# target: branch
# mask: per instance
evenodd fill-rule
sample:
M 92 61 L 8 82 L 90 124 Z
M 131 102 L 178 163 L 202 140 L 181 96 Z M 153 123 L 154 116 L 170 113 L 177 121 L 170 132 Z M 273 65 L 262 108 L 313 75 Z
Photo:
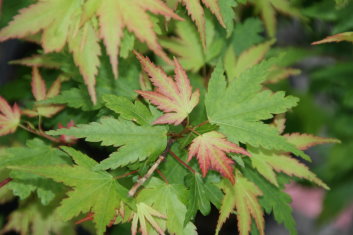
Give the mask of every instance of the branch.
M 162 154 L 161 154 L 157 160 L 143 177 L 138 180 L 133 186 L 128 193 L 129 197 L 133 197 L 136 193 L 139 188 L 151 177 L 154 172 L 162 162 L 163 162 L 171 148 L 173 143 L 174 143 L 174 141 L 171 137 L 168 142 L 166 147 Z

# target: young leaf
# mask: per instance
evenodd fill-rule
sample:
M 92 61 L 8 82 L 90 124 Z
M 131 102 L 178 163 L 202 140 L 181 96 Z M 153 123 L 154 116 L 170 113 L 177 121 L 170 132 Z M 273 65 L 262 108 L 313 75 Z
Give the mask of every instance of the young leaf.
M 270 67 L 274 61 L 269 60 L 261 63 L 244 72 L 236 79 L 232 81 L 227 85 L 224 75 L 224 71 L 220 64 L 216 67 L 209 83 L 205 101 L 208 118 L 211 123 L 219 126 L 221 133 L 225 134 L 230 141 L 235 143 L 239 142 L 249 144 L 255 147 L 261 146 L 267 149 L 271 149 L 282 150 L 288 152 L 292 152 L 308 160 L 310 159 L 306 154 L 299 150 L 293 145 L 287 142 L 285 138 L 279 135 L 278 131 L 269 125 L 260 121 L 272 118 L 274 114 L 283 113 L 297 104 L 298 99 L 290 96 L 285 97 L 284 92 L 273 93 L 268 90 L 261 90 L 261 83 L 265 80 L 268 75 Z M 222 95 L 219 95 L 219 91 L 222 91 Z
M 277 178 L 274 171 L 284 173 L 290 176 L 294 176 L 306 179 L 315 183 L 323 188 L 328 189 L 328 186 L 323 182 L 303 164 L 297 160 L 291 157 L 286 155 L 273 153 L 266 151 L 256 150 L 258 151 L 250 151 L 252 155 L 251 160 L 254 167 L 268 180 L 275 185 L 278 186 Z
M 67 193 L 68 198 L 64 199 L 57 211 L 60 217 L 65 220 L 69 220 L 81 213 L 90 212 L 94 213 L 94 217 L 93 220 L 97 230 L 97 234 L 104 234 L 106 227 L 114 217 L 115 213 L 115 209 L 119 207 L 121 201 L 129 202 L 127 194 L 127 190 L 116 181 L 113 176 L 104 171 L 94 171 L 92 161 L 89 157 L 78 152 L 69 150 L 72 155 L 74 156 L 76 165 L 72 167 L 67 165 L 44 166 L 40 167 L 36 166 L 15 166 L 11 168 L 21 171 L 35 174 L 53 179 L 54 181 L 63 183 L 68 186 L 73 187 L 73 191 Z
M 160 40 L 161 45 L 177 56 L 184 69 L 189 70 L 196 72 L 206 63 L 206 58 L 202 44 L 198 35 L 197 30 L 193 23 L 190 21 L 184 20 L 186 21 L 178 22 L 176 24 L 176 33 L 178 37 L 169 38 Z
M 259 200 L 262 207 L 263 207 L 267 214 L 273 214 L 277 222 L 283 223 L 286 228 L 290 231 L 291 235 L 296 235 L 297 233 L 296 224 L 293 218 L 292 213 L 292 208 L 290 203 L 292 202 L 291 198 L 288 194 L 283 191 L 283 187 L 282 185 L 278 188 L 269 182 L 255 171 L 248 167 L 243 169 L 245 177 L 252 181 L 259 187 L 263 194 L 260 200 Z
M 3 136 L 15 132 L 17 128 L 20 123 L 21 113 L 19 108 L 17 104 L 14 104 L 12 108 L 4 98 L 0 96 L 0 136 Z
M 192 88 L 186 73 L 176 59 L 174 59 L 175 71 L 175 81 L 164 73 L 161 69 L 157 67 L 148 59 L 137 53 L 136 54 L 137 58 L 139 59 L 145 72 L 149 75 L 153 84 L 156 88 L 155 91 L 136 91 L 141 95 L 155 105 L 160 109 L 166 113 L 156 120 L 153 124 L 170 124 L 179 125 L 191 112 L 198 103 L 200 94 L 198 89 L 192 93 Z
M 101 49 L 99 43 L 99 39 L 95 30 L 90 22 L 87 22 L 83 27 L 83 29 L 77 32 L 77 36 L 69 38 L 68 44 L 70 50 L 73 54 L 74 60 L 78 66 L 83 77 L 89 93 L 93 104 L 96 104 L 97 101 L 95 88 L 96 82 L 96 76 L 98 72 L 98 67 L 100 63 L 99 58 L 101 54 Z
M 187 9 L 189 14 L 194 22 L 196 23 L 198 30 L 200 34 L 201 40 L 204 47 L 206 46 L 206 33 L 204 11 L 200 3 L 200 0 L 181 0 Z M 226 27 L 225 26 L 221 13 L 220 8 L 218 4 L 218 0 L 202 0 L 202 1 L 211 11 L 217 18 L 220 24 L 224 27 Z
M 316 136 L 315 136 L 308 134 L 293 133 L 291 134 L 285 134 L 284 136 L 287 140 L 290 144 L 291 143 L 301 150 L 305 150 L 316 145 L 321 144 L 335 143 L 339 143 L 341 142 L 337 139 L 331 138 L 327 138 Z
M 139 203 L 135 206 L 137 207 L 137 211 L 133 216 L 131 228 L 131 234 L 133 235 L 137 235 L 138 225 L 139 223 L 142 235 L 148 235 L 148 231 L 146 221 L 150 223 L 153 228 L 158 232 L 158 234 L 164 235 L 165 234 L 163 230 L 158 224 L 153 217 L 161 218 L 166 219 L 165 215 L 162 214 L 144 203 Z
M 342 33 L 334 35 L 327 37 L 326 38 L 319 41 L 313 42 L 312 45 L 316 45 L 325 43 L 338 42 L 345 41 L 352 42 L 353 44 L 353 32 L 345 32 L 343 33 Z
M 111 146 L 120 147 L 118 151 L 111 154 L 110 157 L 102 161 L 95 169 L 99 170 L 111 168 L 114 169 L 121 166 L 124 166 L 130 163 L 138 161 L 142 161 L 151 156 L 156 156 L 164 150 L 167 142 L 166 130 L 164 127 L 138 126 L 131 122 L 122 119 L 118 120 L 111 118 L 105 118 L 100 121 L 100 123 L 96 122 L 67 129 L 60 129 L 53 131 L 49 131 L 48 134 L 53 135 L 66 135 L 73 136 L 77 138 L 84 138 L 88 141 L 93 142 L 102 142 L 102 146 Z
M 236 179 L 236 183 L 233 185 L 225 181 L 223 189 L 225 194 L 222 204 L 216 230 L 216 234 L 218 234 L 222 226 L 228 217 L 233 211 L 235 208 L 237 215 L 239 234 L 242 235 L 246 235 L 250 233 L 252 221 L 252 217 L 254 219 L 258 230 L 261 235 L 264 235 L 264 221 L 262 208 L 258 201 L 258 197 L 262 196 L 263 194 L 259 188 L 252 182 L 238 173 Z
M 107 0 L 102 2 L 98 10 L 97 15 L 99 16 L 100 24 L 100 32 L 106 46 L 108 54 L 109 54 L 115 78 L 118 76 L 118 62 L 117 58 L 119 53 L 119 49 L 123 32 L 125 26 L 131 31 L 135 33 L 138 39 L 147 44 L 155 53 L 163 58 L 167 61 L 169 61 L 169 59 L 158 45 L 156 36 L 152 29 L 153 27 L 146 10 L 148 10 L 156 14 L 159 14 L 179 20 L 183 20 L 178 16 L 161 1 L 159 0 L 138 1 L 134 0 L 128 3 L 123 0 Z
M 225 177 L 229 179 L 233 184 L 235 183 L 234 176 L 234 170 L 232 166 L 235 162 L 226 156 L 226 154 L 231 152 L 245 155 L 250 156 L 250 154 L 244 149 L 235 144 L 230 142 L 225 139 L 225 136 L 218 132 L 213 131 L 201 135 L 195 138 L 190 146 L 189 150 L 188 161 L 189 161 L 195 156 L 197 157 L 202 173 L 203 177 L 205 177 L 209 169 L 213 169 L 221 173 Z
M 302 17 L 300 11 L 296 8 L 292 6 L 291 5 L 288 0 L 253 0 L 257 8 L 261 13 L 261 15 L 265 23 L 266 28 L 268 33 L 270 37 L 274 37 L 275 36 L 277 23 L 276 18 L 276 14 L 275 10 L 277 10 L 286 14 L 293 17 L 300 18 Z
M 60 75 L 54 83 L 53 83 L 48 92 L 47 93 L 45 81 L 43 79 L 37 67 L 33 67 L 32 74 L 32 84 L 31 82 L 33 96 L 34 96 L 36 101 L 41 101 L 50 98 L 59 94 L 61 87 L 61 79 Z M 40 104 L 36 104 L 35 107 L 35 111 L 34 109 L 33 115 L 37 115 L 47 117 L 51 117 L 59 112 L 64 108 L 62 105 Z M 31 116 L 30 111 L 31 110 L 25 110 L 25 112 Z

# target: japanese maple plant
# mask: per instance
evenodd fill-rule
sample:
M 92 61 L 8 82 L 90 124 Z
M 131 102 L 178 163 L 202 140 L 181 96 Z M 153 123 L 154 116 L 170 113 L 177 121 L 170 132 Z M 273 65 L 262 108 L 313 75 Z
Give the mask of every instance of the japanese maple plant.
M 292 233 L 296 234 L 295 222 L 291 215 L 290 198 L 283 189 L 291 180 L 301 178 L 328 190 L 328 186 L 302 163 L 311 159 L 303 150 L 318 144 L 339 142 L 338 140 L 297 133 L 285 133 L 285 113 L 293 109 L 299 101 L 296 97 L 288 96 L 282 91 L 272 91 L 269 86 L 299 71 L 285 66 L 286 55 L 277 52 L 267 53 L 275 45 L 276 9 L 300 19 L 300 13 L 285 0 L 268 1 L 224 0 L 40 0 L 35 1 L 23 1 L 23 7 L 0 32 L 0 41 L 17 38 L 34 42 L 41 46 L 37 54 L 11 62 L 29 67 L 31 72 L 20 81 L 31 87 L 23 99 L 9 102 L 0 96 L 0 135 L 15 136 L 0 150 L 1 190 L 2 201 L 16 197 L 20 199 L 19 207 L 9 217 L 3 231 L 17 230 L 23 234 L 36 234 L 40 231 L 57 234 L 68 234 L 74 231 L 74 223 L 84 225 L 93 221 L 95 234 L 104 234 L 108 228 L 129 225 L 132 234 L 198 234 L 194 223 L 196 214 L 209 215 L 212 206 L 218 209 L 219 217 L 215 230 L 217 235 L 229 216 L 235 213 L 234 226 L 242 234 L 257 232 L 264 235 L 264 213 L 271 214 Z M 258 9 L 263 18 L 264 28 L 258 18 L 240 17 L 242 9 L 248 6 Z

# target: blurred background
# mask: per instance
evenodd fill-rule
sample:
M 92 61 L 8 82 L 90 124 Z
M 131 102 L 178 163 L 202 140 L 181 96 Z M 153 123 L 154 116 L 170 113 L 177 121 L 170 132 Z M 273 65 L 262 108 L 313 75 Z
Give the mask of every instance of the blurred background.
M 326 235 L 345 235 L 353 234 L 353 94 L 353 44 L 348 42 L 334 43 L 312 46 L 312 42 L 320 40 L 330 35 L 353 30 L 353 1 L 315 0 L 296 0 L 292 2 L 299 10 L 303 17 L 299 19 L 294 19 L 279 12 L 276 16 L 278 21 L 276 37 L 277 41 L 270 54 L 280 51 L 286 52 L 290 60 L 286 61 L 287 65 L 302 70 L 300 74 L 291 76 L 289 80 L 284 80 L 272 85 L 272 89 L 281 89 L 300 98 L 300 103 L 287 117 L 286 132 L 302 132 L 319 136 L 339 138 L 343 144 L 318 146 L 309 150 L 309 154 L 313 159 L 310 168 L 331 187 L 330 191 L 307 187 L 305 184 L 293 184 L 288 186 L 287 191 L 293 198 L 292 204 L 299 234 L 309 235 L 313 234 Z M 10 40 L 0 44 L 0 95 L 12 102 L 22 99 L 26 94 L 16 92 L 23 89 L 30 89 L 29 84 L 21 81 L 30 75 L 30 69 L 22 66 L 8 64 L 10 61 L 29 56 L 35 53 L 40 48 L 35 44 L 17 40 Z M 3 0 L 1 9 L 0 28 L 4 27 L 20 8 L 32 2 L 32 0 Z M 216 225 L 218 214 L 215 209 L 207 218 L 198 215 L 196 223 L 200 235 L 212 234 Z M 18 203 L 15 199 L 5 203 L 0 190 L 0 230 L 4 227 L 8 216 L 16 207 Z M 250 1 L 241 9 L 237 16 L 241 22 L 249 18 L 260 20 L 254 1 Z M 266 234 L 289 234 L 286 230 L 278 224 L 269 216 L 266 220 Z M 222 229 L 221 234 L 234 234 L 235 216 Z M 124 228 L 113 229 L 108 232 L 112 234 L 128 234 L 129 228 L 123 232 Z M 8 141 L 1 137 L 0 145 Z M 86 234 L 85 229 L 80 229 L 80 234 Z M 17 234 L 12 231 L 5 234 Z M 263 22 L 260 27 L 264 28 Z

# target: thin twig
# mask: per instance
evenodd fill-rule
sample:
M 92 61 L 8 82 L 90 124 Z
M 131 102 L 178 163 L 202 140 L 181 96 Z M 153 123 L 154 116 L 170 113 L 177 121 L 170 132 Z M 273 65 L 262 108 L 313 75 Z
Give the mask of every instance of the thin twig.
M 170 151 L 168 152 L 181 164 L 194 174 L 196 174 L 196 171 L 192 168 L 186 163 L 175 154 L 174 152 Z
M 18 126 L 25 130 L 36 135 L 40 136 L 49 140 L 56 143 L 60 143 L 61 141 L 58 139 L 48 135 L 41 131 L 27 127 L 21 124 Z
M 174 143 L 174 139 L 170 138 L 168 142 L 166 147 L 162 154 L 161 154 L 157 160 L 143 177 L 138 180 L 133 186 L 128 193 L 129 196 L 132 197 L 136 194 L 137 190 L 151 177 L 154 172 L 163 161 L 167 155 L 170 150 L 173 143 Z

